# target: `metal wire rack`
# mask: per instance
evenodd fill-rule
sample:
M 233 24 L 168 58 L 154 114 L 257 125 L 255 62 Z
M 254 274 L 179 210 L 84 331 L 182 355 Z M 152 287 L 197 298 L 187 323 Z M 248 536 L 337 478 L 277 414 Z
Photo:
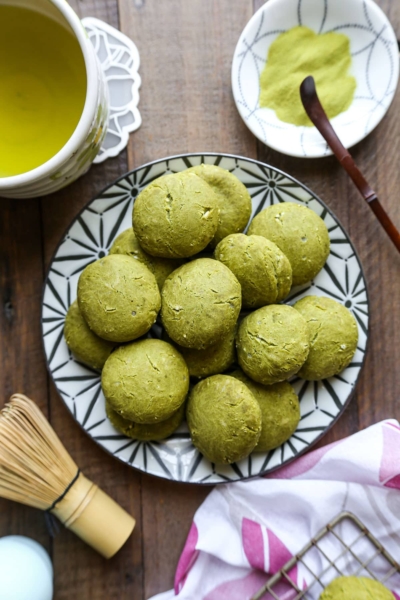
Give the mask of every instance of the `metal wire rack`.
M 400 566 L 356 516 L 348 512 L 343 512 L 335 518 L 325 527 L 295 556 L 278 572 L 268 580 L 266 584 L 250 600 L 265 600 L 269 599 L 280 600 L 313 600 L 318 599 L 323 590 L 334 578 L 343 575 L 366 576 L 379 581 L 390 588 L 391 579 L 400 572 Z M 295 567 L 302 569 L 307 576 L 307 583 L 303 590 L 293 581 L 293 574 Z

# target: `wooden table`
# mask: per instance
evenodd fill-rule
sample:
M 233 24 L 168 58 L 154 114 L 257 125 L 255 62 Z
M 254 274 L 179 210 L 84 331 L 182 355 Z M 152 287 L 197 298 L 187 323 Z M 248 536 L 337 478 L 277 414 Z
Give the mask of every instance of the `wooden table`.
M 130 169 L 148 161 L 177 153 L 207 151 L 227 152 L 260 159 L 290 173 L 314 190 L 333 210 L 347 229 L 361 257 L 368 285 L 371 311 L 370 343 L 366 362 L 355 397 L 346 413 L 324 439 L 324 444 L 336 440 L 387 417 L 400 418 L 400 258 L 373 216 L 333 158 L 310 160 L 289 158 L 270 150 L 257 142 L 242 122 L 233 103 L 230 81 L 231 60 L 238 35 L 263 0 L 70 0 L 80 17 L 95 16 L 120 29 L 134 40 L 140 52 L 142 84 L 139 107 L 143 118 L 142 127 L 131 136 L 129 148 L 117 158 L 92 168 L 87 175 L 63 191 L 45 198 L 29 200 L 0 200 L 0 405 L 15 391 L 24 392 L 39 403 L 67 448 L 85 473 L 136 517 L 137 525 L 133 536 L 114 559 L 105 561 L 65 529 L 53 540 L 49 538 L 42 514 L 34 510 L 0 500 L 0 535 L 19 534 L 34 537 L 48 549 L 55 565 L 55 600 L 141 600 L 171 587 L 177 561 L 195 511 L 209 492 L 209 488 L 172 483 L 136 472 L 109 456 L 91 441 L 74 422 L 49 379 L 45 366 L 41 341 L 40 314 L 42 287 L 47 267 L 58 242 L 75 214 L 104 186 Z M 375 132 L 353 149 L 355 158 L 368 177 L 394 221 L 400 228 L 400 96 L 399 92 L 389 112 Z M 400 0 L 378 0 L 397 32 L 400 37 Z

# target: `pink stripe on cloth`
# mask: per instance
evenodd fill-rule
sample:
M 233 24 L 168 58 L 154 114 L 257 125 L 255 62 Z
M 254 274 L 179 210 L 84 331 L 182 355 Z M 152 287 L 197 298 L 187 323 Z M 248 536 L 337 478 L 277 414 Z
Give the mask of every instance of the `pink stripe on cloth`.
M 174 589 L 176 596 L 181 591 L 185 583 L 188 574 L 197 559 L 198 553 L 196 550 L 196 545 L 198 541 L 198 530 L 195 523 L 193 521 L 191 526 L 185 546 L 179 560 L 175 576 Z
M 400 490 L 400 475 L 398 475 L 393 478 L 389 480 L 385 483 L 385 487 L 393 488 L 399 490 Z
M 282 542 L 271 530 L 267 529 L 268 540 L 269 544 L 269 572 L 273 574 L 280 570 L 293 556 Z
M 400 489 L 400 430 L 392 424 L 388 424 L 384 423 L 382 428 L 383 442 L 383 449 L 379 475 L 379 480 L 386 487 Z
M 269 572 L 271 575 L 277 573 L 293 556 L 286 546 L 271 530 L 267 529 L 269 548 Z M 294 567 L 288 574 L 292 581 L 297 584 L 297 567 Z
M 391 427 L 400 431 L 400 426 L 394 423 L 386 422 L 385 424 L 386 426 Z
M 268 578 L 266 575 L 258 571 L 254 571 L 243 578 L 236 579 L 222 583 L 215 588 L 204 597 L 204 600 L 241 600 L 250 598 L 253 595 L 265 584 Z
M 254 569 L 265 570 L 265 555 L 263 534 L 261 525 L 247 518 L 243 518 L 242 523 L 242 537 L 243 549 L 250 566 Z M 268 544 L 268 554 L 269 558 L 268 573 L 272 575 L 278 572 L 293 556 L 284 544 L 273 531 L 266 529 Z M 297 568 L 294 568 L 289 574 L 292 580 L 297 584 Z
M 242 523 L 242 538 L 243 548 L 247 559 L 251 567 L 255 569 L 264 570 L 265 567 L 264 544 L 261 526 L 257 523 L 247 518 L 243 518 Z
M 270 577 L 258 571 L 254 571 L 245 577 L 225 582 L 219 585 L 205 596 L 203 600 L 247 600 L 260 590 Z M 282 600 L 294 600 L 298 594 L 292 586 L 284 582 L 279 582 L 273 589 L 274 595 Z M 273 596 L 268 593 L 263 596 L 263 600 L 273 600 Z
M 309 471 L 320 462 L 323 457 L 332 449 L 345 440 L 340 440 L 313 451 L 300 457 L 290 464 L 264 476 L 266 479 L 290 479 L 301 475 Z

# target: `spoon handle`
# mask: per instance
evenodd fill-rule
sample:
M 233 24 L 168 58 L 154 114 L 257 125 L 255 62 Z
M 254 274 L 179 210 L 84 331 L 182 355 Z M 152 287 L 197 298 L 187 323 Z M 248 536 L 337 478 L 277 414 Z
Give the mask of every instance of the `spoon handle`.
M 400 234 L 378 199 L 377 195 L 369 185 L 348 151 L 343 145 L 332 126 L 321 104 L 317 94 L 313 77 L 309 76 L 302 83 L 300 87 L 300 93 L 302 102 L 306 112 L 312 122 L 328 144 L 334 154 L 348 174 L 394 244 L 400 253 Z

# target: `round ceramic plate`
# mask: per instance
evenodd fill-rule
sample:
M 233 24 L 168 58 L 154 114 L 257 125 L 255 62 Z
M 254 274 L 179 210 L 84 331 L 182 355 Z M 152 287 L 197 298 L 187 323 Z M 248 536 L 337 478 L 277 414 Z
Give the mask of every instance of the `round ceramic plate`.
M 321 157 L 332 153 L 315 127 L 300 127 L 282 122 L 272 109 L 259 107 L 259 79 L 265 65 L 270 45 L 280 34 L 296 26 L 307 26 L 317 33 L 338 32 L 349 36 L 352 59 L 351 73 L 356 79 L 357 85 L 353 102 L 347 111 L 332 119 L 332 123 L 345 147 L 351 147 L 369 134 L 379 123 L 387 111 L 394 97 L 399 77 L 399 53 L 395 34 L 386 16 L 373 0 L 269 0 L 256 12 L 243 31 L 235 49 L 232 66 L 232 89 L 238 111 L 246 124 L 256 137 L 269 146 L 285 154 L 301 157 Z
M 368 334 L 368 298 L 361 264 L 345 231 L 335 217 L 318 197 L 300 183 L 277 169 L 252 160 L 234 156 L 213 154 L 197 154 L 180 156 L 159 160 L 132 171 L 111 185 L 89 203 L 74 220 L 56 251 L 51 263 L 44 288 L 42 315 L 42 323 L 44 346 L 49 372 L 60 395 L 76 420 L 89 436 L 115 457 L 140 470 L 168 479 L 194 483 L 217 483 L 237 480 L 265 473 L 289 462 L 316 442 L 332 425 L 344 410 L 351 397 L 364 360 Z M 340 375 L 321 382 L 306 382 L 296 378 L 293 383 L 301 402 L 301 419 L 297 431 L 284 445 L 268 453 L 254 453 L 248 458 L 236 464 L 218 467 L 207 461 L 193 446 L 185 424 L 164 442 L 143 443 L 127 438 L 116 431 L 106 417 L 105 402 L 100 383 L 100 373 L 81 364 L 70 353 L 63 337 L 64 319 L 69 306 L 75 299 L 79 275 L 88 264 L 106 255 L 116 236 L 131 225 L 132 206 L 137 194 L 154 179 L 168 173 L 178 172 L 203 162 L 218 165 L 233 173 L 246 185 L 252 197 L 254 215 L 271 204 L 288 201 L 306 205 L 317 213 L 325 222 L 330 233 L 331 251 L 326 265 L 313 282 L 292 290 L 287 302 L 291 303 L 308 294 L 329 296 L 342 303 L 352 311 L 359 325 L 359 343 L 353 361 Z M 161 337 L 161 328 L 155 325 L 150 333 L 151 337 Z

